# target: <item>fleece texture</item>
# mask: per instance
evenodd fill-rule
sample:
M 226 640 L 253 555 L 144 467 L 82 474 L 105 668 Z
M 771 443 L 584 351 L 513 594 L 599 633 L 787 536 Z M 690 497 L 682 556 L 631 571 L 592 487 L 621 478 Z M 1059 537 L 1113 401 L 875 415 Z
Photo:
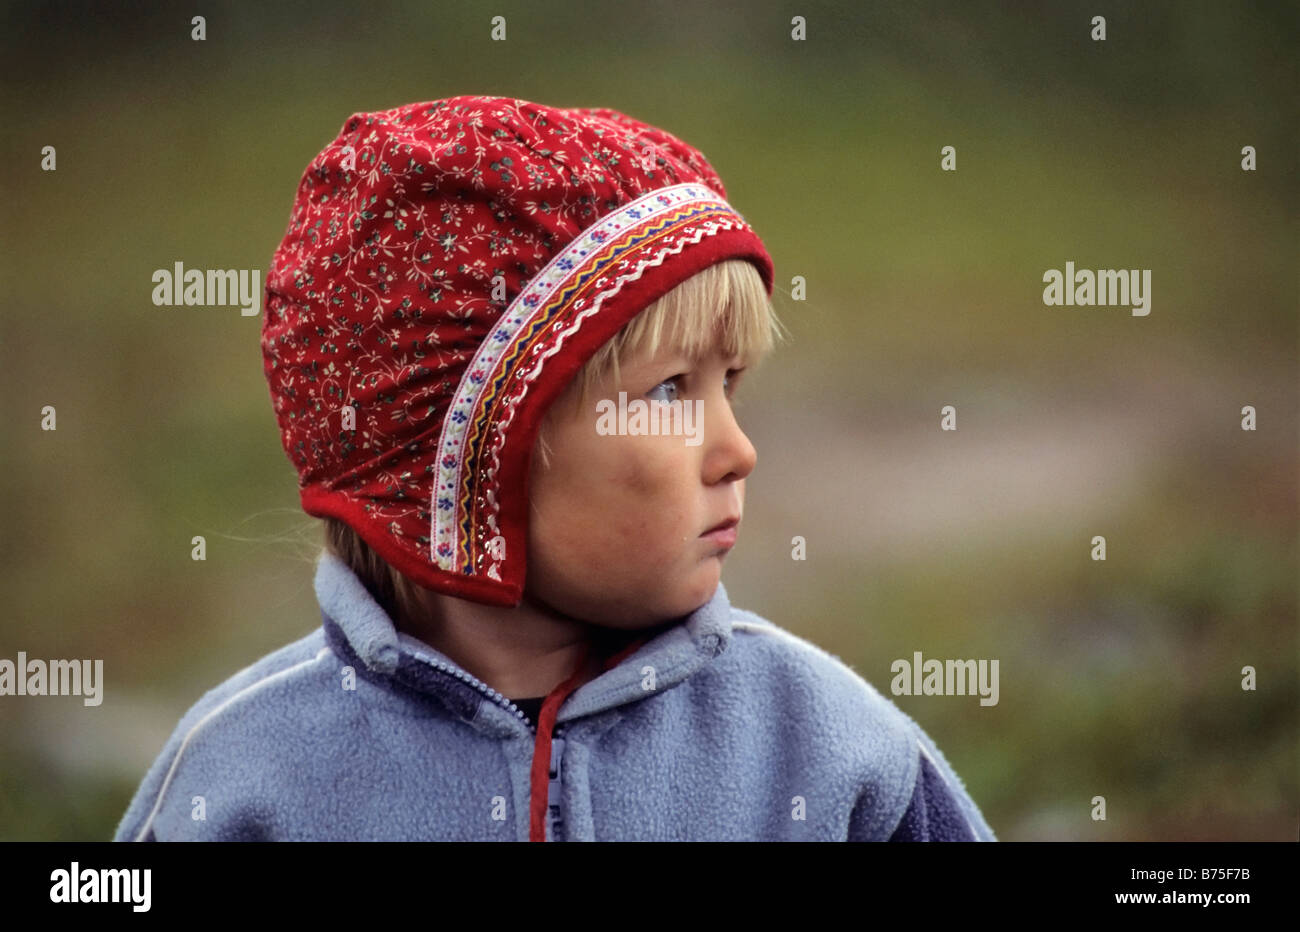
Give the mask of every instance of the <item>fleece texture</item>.
M 314 578 L 323 624 L 309 635 L 266 656 L 207 693 L 186 713 L 147 773 L 116 831 L 114 840 L 529 840 L 535 742 L 551 741 L 546 840 L 867 841 L 927 837 L 927 820 L 941 837 L 997 840 L 980 811 L 934 742 L 911 718 L 833 655 L 730 602 L 721 583 L 710 601 L 567 695 L 558 709 L 552 734 L 542 736 L 521 710 L 435 649 L 399 631 L 346 564 L 323 552 Z

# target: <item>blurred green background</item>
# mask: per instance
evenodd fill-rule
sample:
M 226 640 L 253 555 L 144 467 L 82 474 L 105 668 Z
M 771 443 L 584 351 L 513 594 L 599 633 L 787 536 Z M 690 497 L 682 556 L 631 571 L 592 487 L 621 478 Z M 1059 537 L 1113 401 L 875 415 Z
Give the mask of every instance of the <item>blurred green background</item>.
M 1296 840 L 1297 834 L 1297 403 L 1297 34 L 1297 3 L 911 3 L 389 4 L 3 4 L 4 302 L 0 325 L 4 534 L 0 535 L 0 658 L 103 658 L 105 701 L 92 709 L 75 697 L 0 697 L 0 839 L 108 839 L 146 769 L 187 707 L 232 673 L 320 624 L 310 585 L 320 526 L 301 512 L 262 376 L 258 318 L 232 308 L 154 307 L 152 270 L 172 267 L 267 269 L 303 169 L 352 113 L 467 93 L 508 95 L 564 106 L 611 106 L 672 131 L 703 150 L 773 254 L 779 279 L 776 307 L 794 336 L 747 384 L 739 416 L 760 454 L 747 494 L 745 531 L 723 577 L 733 600 L 835 653 L 888 696 L 893 658 L 998 658 L 1001 702 L 983 708 L 976 697 L 896 698 L 937 741 L 1002 839 Z M 1151 268 L 1151 316 L 1116 307 L 1044 307 L 1040 276 L 1072 259 L 1078 268 Z M 957 147 L 958 172 L 938 170 L 944 145 Z M 939 431 L 939 410 L 957 407 L 958 431 Z M 1090 41 L 1090 18 L 1107 15 L 1107 41 Z M 1241 406 L 1257 407 L 1259 430 L 1240 430 Z M 488 40 L 493 15 L 507 17 L 507 41 Z M 193 535 L 208 537 L 207 562 L 190 560 Z M 791 16 L 807 18 L 807 41 L 790 41 Z M 44 145 L 57 147 L 57 172 L 39 170 Z M 1108 560 L 1089 559 L 1092 536 L 1107 537 Z M 1258 171 L 1240 170 L 1242 146 L 1257 148 Z M 194 14 L 207 17 L 207 41 L 189 39 Z M 1240 689 L 1242 666 L 1258 669 L 1258 691 Z M 57 432 L 39 429 L 45 404 L 57 407 Z M 807 538 L 807 561 L 790 559 L 792 536 Z M 1107 797 L 1107 821 L 1089 818 L 1095 795 Z M 807 300 L 790 300 L 793 276 L 807 279 Z

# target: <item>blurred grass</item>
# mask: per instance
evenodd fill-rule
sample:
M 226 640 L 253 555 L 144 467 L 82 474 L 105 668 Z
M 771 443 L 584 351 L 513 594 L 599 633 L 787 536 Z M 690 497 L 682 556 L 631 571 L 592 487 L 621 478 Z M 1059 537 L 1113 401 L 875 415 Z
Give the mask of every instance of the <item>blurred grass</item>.
M 178 716 L 209 687 L 319 622 L 310 584 L 314 522 L 301 514 L 261 373 L 257 319 L 226 308 L 154 308 L 149 275 L 170 265 L 266 269 L 304 167 L 353 112 L 464 93 L 508 94 L 563 105 L 610 105 L 675 132 L 705 151 L 777 260 L 779 308 L 796 339 L 766 366 L 744 406 L 769 467 L 751 481 L 746 523 L 813 496 L 845 496 L 844 523 L 891 490 L 828 483 L 818 464 L 831 451 L 952 458 L 949 475 L 961 475 L 964 455 L 900 443 L 945 402 L 961 405 L 965 440 L 1014 424 L 1049 426 L 1082 412 L 1139 412 L 1115 442 L 1116 469 L 1148 434 L 1170 434 L 1155 465 L 1140 467 L 1141 495 L 1084 523 L 1028 507 L 995 535 L 949 531 L 906 549 L 856 526 L 845 539 L 871 542 L 792 565 L 780 521 L 745 539 L 727 565 L 732 598 L 838 654 L 885 692 L 895 656 L 999 657 L 1002 701 L 990 709 L 969 698 L 897 698 L 937 740 L 1002 838 L 1294 838 L 1297 800 L 1296 489 L 1296 7 L 1166 3 L 1109 13 L 1107 43 L 1085 41 L 1092 8 L 1082 4 L 894 4 L 863 10 L 808 3 L 809 42 L 788 41 L 790 11 L 778 4 L 630 7 L 613 20 L 594 5 L 207 5 L 208 42 L 189 41 L 190 8 L 3 4 L 5 145 L 4 310 L 0 317 L 3 501 L 0 575 L 10 608 L 0 629 L 0 655 L 104 657 L 106 705 L 36 713 L 29 699 L 0 701 L 0 838 L 106 838 Z M 1070 259 L 1079 267 L 1153 269 L 1152 316 L 1138 320 L 1119 308 L 1044 308 L 1040 273 Z M 783 430 L 816 409 L 846 426 L 806 453 L 782 458 Z M 97 720 L 113 764 L 77 764 L 49 716 L 75 734 Z M 1093 564 L 1080 541 L 1105 532 L 1111 558 Z M 1259 435 L 1235 430 L 1242 403 L 1259 406 Z M 490 15 L 507 16 L 509 41 L 487 42 Z M 57 173 L 34 169 L 45 144 L 58 146 Z M 58 406 L 58 432 L 38 431 L 41 405 Z M 1260 171 L 1238 170 L 1243 144 L 1258 147 Z M 958 172 L 937 171 L 943 145 L 957 146 Z M 1108 823 L 1088 819 L 1092 795 L 1108 797 Z M 1258 692 L 1240 691 L 1240 667 L 1259 668 Z M 189 560 L 193 535 L 207 535 L 208 562 Z M 808 301 L 789 301 L 791 276 L 807 278 Z M 1199 395 L 1189 372 L 1214 381 Z M 1140 375 L 1154 394 L 1132 397 Z

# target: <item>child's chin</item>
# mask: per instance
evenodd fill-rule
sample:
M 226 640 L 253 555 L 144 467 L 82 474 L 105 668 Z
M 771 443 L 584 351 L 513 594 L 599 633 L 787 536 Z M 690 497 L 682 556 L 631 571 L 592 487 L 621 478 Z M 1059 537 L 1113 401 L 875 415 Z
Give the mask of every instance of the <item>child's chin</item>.
M 711 559 L 702 565 L 692 579 L 690 586 L 683 591 L 677 600 L 678 615 L 689 614 L 706 604 L 712 599 L 718 587 L 721 577 L 721 560 Z

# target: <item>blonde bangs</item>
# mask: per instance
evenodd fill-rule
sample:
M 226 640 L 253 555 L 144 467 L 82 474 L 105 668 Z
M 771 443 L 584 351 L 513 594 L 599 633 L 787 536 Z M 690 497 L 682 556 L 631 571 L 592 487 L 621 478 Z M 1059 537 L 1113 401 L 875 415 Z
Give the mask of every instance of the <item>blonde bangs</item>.
M 683 282 L 648 306 L 588 360 L 579 374 L 581 399 L 584 404 L 595 384 L 611 374 L 616 384 L 620 382 L 620 362 L 629 358 L 651 358 L 666 346 L 677 347 L 693 362 L 715 351 L 757 362 L 771 352 L 785 333 L 772 307 L 757 268 L 748 260 L 732 259 L 713 264 Z
M 738 356 L 755 366 L 788 335 L 772 306 L 757 268 L 749 260 L 729 259 L 710 266 L 676 286 L 637 315 L 589 358 L 564 394 L 552 406 L 542 421 L 535 446 L 543 468 L 550 468 L 550 449 L 547 439 L 548 425 L 577 389 L 576 404 L 585 407 L 595 385 L 612 374 L 615 384 L 621 384 L 619 362 L 628 358 L 651 358 L 664 346 L 678 347 L 693 363 L 716 349 L 729 356 Z

